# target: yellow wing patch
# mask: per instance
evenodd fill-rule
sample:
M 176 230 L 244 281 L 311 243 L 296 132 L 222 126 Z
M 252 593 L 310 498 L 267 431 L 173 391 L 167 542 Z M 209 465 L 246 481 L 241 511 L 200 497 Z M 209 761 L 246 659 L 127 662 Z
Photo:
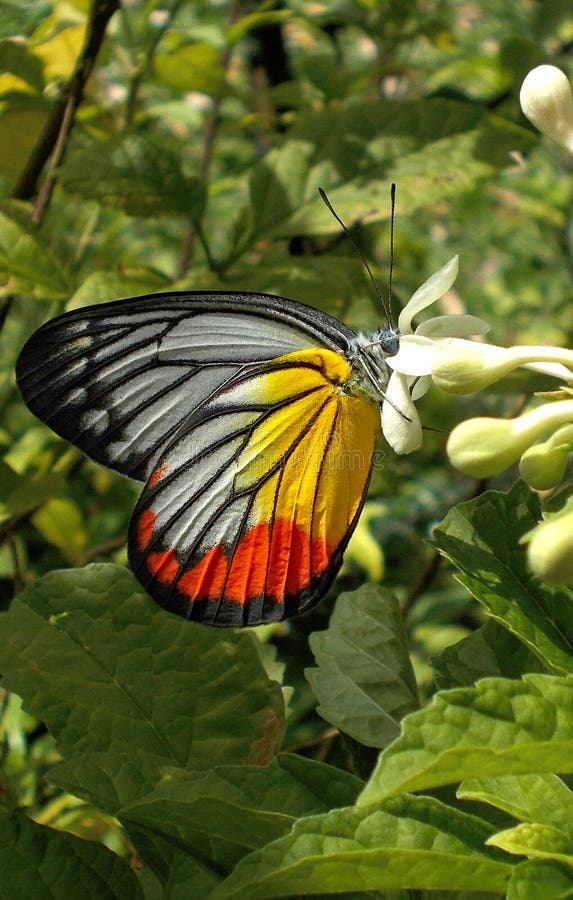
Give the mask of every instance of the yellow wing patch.
M 248 624 L 279 619 L 310 606 L 324 593 L 341 564 L 342 554 L 356 522 L 367 489 L 378 422 L 378 407 L 348 390 L 351 368 L 342 355 L 319 348 L 281 356 L 219 393 L 212 406 L 206 405 L 184 438 L 192 446 L 193 431 L 218 414 L 225 417 L 225 442 L 236 441 L 239 433 L 246 435 L 240 450 L 223 472 L 215 471 L 218 455 L 214 452 L 211 473 L 207 454 L 200 467 L 201 485 L 195 485 L 193 461 L 178 458 L 176 447 L 164 455 L 151 479 L 136 511 L 139 546 L 147 572 L 147 589 L 164 596 L 156 598 L 170 606 L 188 604 L 188 615 L 223 624 Z M 193 529 L 193 504 L 180 513 L 190 520 L 179 523 L 160 494 L 184 467 L 188 478 L 190 495 L 197 494 L 206 506 L 212 495 L 214 507 L 208 527 Z M 229 517 L 238 509 L 244 509 L 237 533 L 229 537 Z M 256 420 L 245 430 L 245 412 L 257 411 Z M 185 542 L 169 541 L 169 534 L 185 534 Z M 170 510 L 168 521 L 161 523 L 163 510 Z

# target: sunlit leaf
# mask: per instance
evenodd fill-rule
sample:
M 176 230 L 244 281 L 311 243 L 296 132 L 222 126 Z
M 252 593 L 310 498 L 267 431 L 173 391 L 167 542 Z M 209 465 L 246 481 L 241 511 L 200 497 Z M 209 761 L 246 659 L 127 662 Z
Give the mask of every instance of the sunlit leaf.
M 221 62 L 221 53 L 212 45 L 201 42 L 181 46 L 172 52 L 157 54 L 154 59 L 154 69 L 157 80 L 169 86 L 184 91 L 195 91 L 213 96 L 219 96 L 224 89 L 225 75 Z
M 488 852 L 484 844 L 491 829 L 483 822 L 430 799 L 404 796 L 387 802 L 375 810 L 339 809 L 324 815 L 300 820 L 289 835 L 246 857 L 212 895 L 216 899 L 239 897 L 262 898 L 346 892 L 351 891 L 362 892 L 386 890 L 472 890 L 477 881 L 483 891 L 503 892 L 512 868 Z
M 65 559 L 72 564 L 80 561 L 87 542 L 87 535 L 80 510 L 76 504 L 69 499 L 56 497 L 48 499 L 32 517 L 32 521 L 34 525 L 47 541 L 60 549 Z
M 427 707 L 406 717 L 402 724 L 402 735 L 382 753 L 377 767 L 359 799 L 360 805 L 367 805 L 404 791 L 415 791 L 457 782 L 467 778 L 529 773 L 573 772 L 573 679 L 539 675 L 527 675 L 520 681 L 491 678 L 482 679 L 474 688 L 454 689 L 437 693 Z
M 501 167 L 507 167 L 509 150 L 526 149 L 531 143 L 530 135 L 503 120 L 484 114 L 467 104 L 436 99 L 401 104 L 379 101 L 300 116 L 283 147 L 268 154 L 253 171 L 251 179 L 251 199 L 255 211 L 254 234 L 269 236 L 332 232 L 337 227 L 318 195 L 318 186 L 326 188 L 339 214 L 347 221 L 386 219 L 390 215 L 389 186 L 392 180 L 400 185 L 400 214 L 411 215 L 419 208 L 468 190 Z
M 539 522 L 540 516 L 539 498 L 524 483 L 518 483 L 506 494 L 490 490 L 474 500 L 463 503 L 452 509 L 434 533 L 435 542 L 443 554 L 448 557 L 461 572 L 458 578 L 485 607 L 492 616 L 520 639 L 530 651 L 556 673 L 573 672 L 573 592 L 565 588 L 554 591 L 537 580 L 529 573 L 526 564 L 526 550 L 520 539 Z
M 488 844 L 504 850 L 509 853 L 526 856 L 530 858 L 555 860 L 573 866 L 573 840 L 561 830 L 550 825 L 535 823 L 522 823 L 515 827 L 497 833 L 488 839 Z
M 536 822 L 557 828 L 573 839 L 573 793 L 569 788 L 558 776 L 551 774 L 536 774 L 532 775 L 501 776 L 497 778 L 469 779 L 463 782 L 458 791 L 458 796 L 464 799 L 475 800 L 491 804 L 505 811 L 518 820 L 525 822 Z
M 545 900 L 567 900 L 571 897 L 573 890 L 573 869 L 566 865 L 548 861 L 525 861 L 515 867 L 507 890 L 507 900 L 537 900 L 541 897 Z

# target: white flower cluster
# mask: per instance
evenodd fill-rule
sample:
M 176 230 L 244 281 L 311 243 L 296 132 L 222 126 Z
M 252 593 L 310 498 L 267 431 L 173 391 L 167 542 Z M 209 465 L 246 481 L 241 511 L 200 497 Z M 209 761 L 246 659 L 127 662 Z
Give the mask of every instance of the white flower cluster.
M 448 393 L 467 394 L 482 390 L 522 365 L 561 379 L 564 385 L 539 406 L 512 420 L 481 417 L 464 421 L 452 431 L 446 447 L 452 465 L 466 474 L 485 479 L 519 461 L 521 476 L 536 490 L 551 490 L 561 482 L 573 444 L 573 351 L 549 346 L 524 346 L 505 348 L 469 340 L 469 336 L 484 335 L 490 326 L 474 316 L 437 316 L 414 329 L 412 322 L 417 314 L 444 295 L 452 286 L 458 271 L 458 260 L 455 256 L 418 289 L 399 316 L 400 349 L 396 356 L 386 359 L 392 370 L 382 414 L 383 432 L 397 453 L 408 453 L 421 446 L 422 430 L 415 403 L 428 389 L 432 382 Z M 553 66 L 540 66 L 528 74 L 522 86 L 520 98 L 524 113 L 540 130 L 573 152 L 573 97 L 568 78 Z M 528 559 L 533 572 L 548 582 L 561 583 L 573 580 L 573 504 L 544 521 L 528 535 Z

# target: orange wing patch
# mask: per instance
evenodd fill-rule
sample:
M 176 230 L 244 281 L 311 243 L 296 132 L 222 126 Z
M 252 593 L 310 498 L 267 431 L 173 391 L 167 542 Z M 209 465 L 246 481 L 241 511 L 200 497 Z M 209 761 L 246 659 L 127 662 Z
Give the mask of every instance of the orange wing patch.
M 313 605 L 327 589 L 342 562 L 342 554 L 358 518 L 368 484 L 378 420 L 378 407 L 349 391 L 351 368 L 343 357 L 332 351 L 320 348 L 287 354 L 237 380 L 191 420 L 184 436 L 171 446 L 154 469 L 133 518 L 132 565 L 148 591 L 163 605 L 185 615 L 218 624 L 254 624 L 281 619 Z

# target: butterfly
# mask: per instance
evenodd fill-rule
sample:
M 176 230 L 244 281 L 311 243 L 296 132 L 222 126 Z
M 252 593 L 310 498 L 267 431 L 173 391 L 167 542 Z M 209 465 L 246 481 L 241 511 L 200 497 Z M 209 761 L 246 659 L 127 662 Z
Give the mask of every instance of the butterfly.
M 68 312 L 44 324 L 26 343 L 17 362 L 17 382 L 27 405 L 39 419 L 94 460 L 145 484 L 130 521 L 128 541 L 129 564 L 149 595 L 163 607 L 187 618 L 218 626 L 250 626 L 282 620 L 314 606 L 332 583 L 360 514 L 368 486 L 382 400 L 389 374 L 386 358 L 398 352 L 398 333 L 389 327 L 372 333 L 358 333 L 332 316 L 295 301 L 268 294 L 225 292 L 179 292 L 124 299 Z

